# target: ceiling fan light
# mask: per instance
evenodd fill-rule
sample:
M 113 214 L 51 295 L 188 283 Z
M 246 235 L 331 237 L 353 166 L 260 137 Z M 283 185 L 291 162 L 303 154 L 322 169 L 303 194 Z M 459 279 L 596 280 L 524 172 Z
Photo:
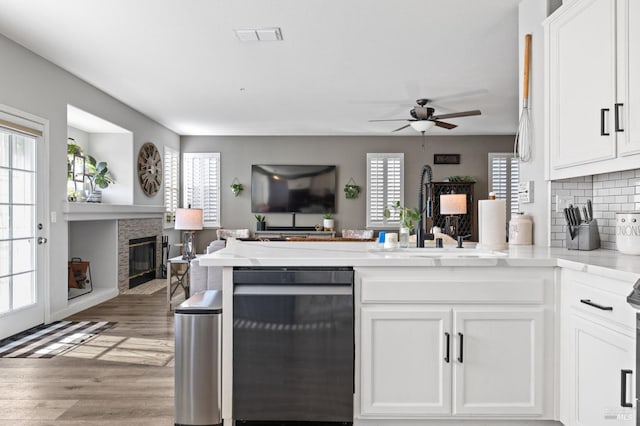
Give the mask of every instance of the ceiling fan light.
M 421 133 L 426 131 L 430 129 L 435 126 L 435 122 L 434 121 L 426 120 L 419 120 L 417 121 L 412 121 L 410 124 L 412 128 Z

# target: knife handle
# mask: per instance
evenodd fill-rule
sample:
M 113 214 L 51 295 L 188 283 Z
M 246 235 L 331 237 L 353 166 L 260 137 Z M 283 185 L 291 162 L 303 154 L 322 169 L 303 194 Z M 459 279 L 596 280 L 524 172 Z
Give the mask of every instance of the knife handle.
M 587 209 L 586 207 L 582 207 L 582 211 L 583 213 L 584 219 L 586 222 L 590 222 L 590 221 Z

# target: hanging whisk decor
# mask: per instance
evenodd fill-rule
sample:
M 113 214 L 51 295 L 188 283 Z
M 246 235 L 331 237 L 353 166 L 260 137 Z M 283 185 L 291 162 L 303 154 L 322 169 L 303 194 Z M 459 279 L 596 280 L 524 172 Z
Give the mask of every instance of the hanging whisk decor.
M 528 162 L 531 158 L 531 133 L 529 111 L 529 77 L 530 69 L 531 41 L 532 37 L 530 33 L 525 36 L 524 66 L 523 91 L 523 101 L 518 130 L 516 133 L 514 145 L 514 156 L 523 162 Z

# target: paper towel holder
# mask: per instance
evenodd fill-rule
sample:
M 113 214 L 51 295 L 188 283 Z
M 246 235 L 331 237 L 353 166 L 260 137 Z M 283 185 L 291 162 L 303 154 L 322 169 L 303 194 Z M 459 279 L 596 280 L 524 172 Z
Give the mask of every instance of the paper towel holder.
M 467 213 L 467 198 L 466 194 L 461 194 L 452 193 L 448 194 L 444 194 L 440 195 L 440 214 L 447 215 L 445 220 L 445 230 L 447 234 L 455 239 L 458 233 L 458 225 L 459 219 L 458 215 L 465 214 Z

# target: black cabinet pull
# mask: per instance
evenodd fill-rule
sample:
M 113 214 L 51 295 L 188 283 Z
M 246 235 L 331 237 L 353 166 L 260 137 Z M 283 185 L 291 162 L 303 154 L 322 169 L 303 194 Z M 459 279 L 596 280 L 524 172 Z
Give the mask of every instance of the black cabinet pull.
M 458 362 L 463 363 L 463 334 L 459 332 L 458 334 L 459 338 L 460 345 L 459 348 L 459 354 L 458 359 L 457 357 Z
M 580 302 L 587 305 L 594 307 L 601 310 L 608 311 L 613 311 L 613 307 L 609 306 L 605 306 L 592 302 L 591 299 L 580 299 Z
M 605 132 L 605 115 L 608 111 L 609 113 L 609 108 L 602 108 L 601 111 L 601 136 L 607 136 L 611 135 L 607 132 Z
M 629 402 L 627 402 L 627 376 L 631 374 L 632 374 L 632 370 L 628 370 L 625 369 L 621 370 L 621 384 L 620 403 L 621 407 L 624 407 L 629 408 L 633 406 L 633 404 Z
M 623 105 L 623 103 L 615 103 L 614 113 L 615 129 L 616 132 L 622 132 L 625 130 L 624 129 L 620 127 L 620 109 Z
M 448 363 L 450 362 L 450 334 L 447 332 L 445 332 L 446 342 L 445 344 L 446 348 L 446 353 L 444 359 L 445 362 Z

